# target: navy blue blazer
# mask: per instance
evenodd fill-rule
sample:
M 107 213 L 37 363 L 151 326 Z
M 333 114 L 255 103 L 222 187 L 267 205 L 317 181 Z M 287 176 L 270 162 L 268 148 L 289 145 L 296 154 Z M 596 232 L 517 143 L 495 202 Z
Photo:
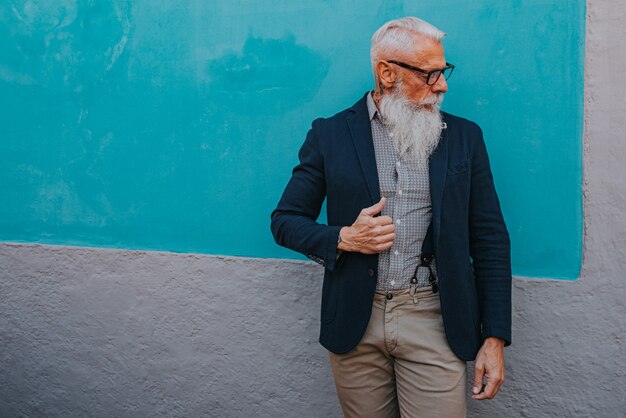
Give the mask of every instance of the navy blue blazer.
M 271 231 L 277 244 L 302 253 L 325 267 L 322 291 L 320 343 L 331 352 L 341 354 L 351 351 L 362 338 L 369 321 L 377 280 L 378 254 L 369 255 L 353 252 L 344 252 L 336 259 L 338 234 L 341 227 L 352 225 L 362 209 L 380 201 L 380 193 L 375 155 L 366 101 L 365 95 L 355 105 L 329 118 L 315 120 L 299 152 L 299 160 L 276 208 L 271 214 Z M 442 313 L 447 341 L 455 354 L 466 362 L 474 359 L 484 339 L 491 336 L 502 338 L 508 346 L 511 341 L 511 276 L 509 235 L 504 222 L 494 184 L 481 129 L 474 122 L 443 112 L 443 119 L 447 126 L 429 164 L 435 256 L 439 282 Z M 327 201 L 327 225 L 316 223 L 325 197 Z

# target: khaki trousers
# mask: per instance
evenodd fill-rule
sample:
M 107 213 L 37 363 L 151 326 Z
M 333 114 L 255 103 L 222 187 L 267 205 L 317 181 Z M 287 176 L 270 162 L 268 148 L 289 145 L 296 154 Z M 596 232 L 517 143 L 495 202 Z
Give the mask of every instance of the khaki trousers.
M 439 296 L 428 287 L 387 292 L 376 292 L 371 317 L 363 338 L 353 350 L 346 354 L 339 355 L 328 352 L 339 400 L 345 417 L 352 418 L 381 418 L 385 417 L 420 418 L 424 417 L 453 418 L 466 416 L 466 364 L 451 351 L 445 338 Z

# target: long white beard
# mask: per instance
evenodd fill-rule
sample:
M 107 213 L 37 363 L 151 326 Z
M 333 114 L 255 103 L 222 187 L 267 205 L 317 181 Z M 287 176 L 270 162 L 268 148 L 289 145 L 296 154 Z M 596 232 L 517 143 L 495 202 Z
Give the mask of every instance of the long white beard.
M 401 158 L 407 158 L 422 164 L 426 162 L 439 143 L 443 125 L 440 107 L 443 100 L 443 93 L 416 104 L 404 96 L 401 92 L 403 86 L 397 85 L 394 91 L 382 97 L 379 104 L 379 110 L 385 124 L 389 128 Z M 432 105 L 430 109 L 424 107 L 427 103 Z

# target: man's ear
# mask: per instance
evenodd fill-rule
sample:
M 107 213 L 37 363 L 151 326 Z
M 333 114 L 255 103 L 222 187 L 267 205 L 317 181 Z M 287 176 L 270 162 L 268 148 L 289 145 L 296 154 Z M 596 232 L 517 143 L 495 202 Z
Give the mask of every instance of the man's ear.
M 379 83 L 386 89 L 390 89 L 395 83 L 397 79 L 397 75 L 389 63 L 383 60 L 379 60 L 376 65 L 376 70 L 378 77 Z

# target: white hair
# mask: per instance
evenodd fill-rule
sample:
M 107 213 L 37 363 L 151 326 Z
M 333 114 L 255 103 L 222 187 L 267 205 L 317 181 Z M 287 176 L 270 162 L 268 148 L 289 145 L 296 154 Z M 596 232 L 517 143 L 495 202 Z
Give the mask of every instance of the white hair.
M 377 30 L 372 37 L 370 51 L 372 66 L 375 76 L 376 72 L 375 66 L 383 52 L 392 55 L 397 52 L 404 52 L 408 51 L 413 47 L 415 40 L 415 35 L 420 35 L 425 36 L 439 42 L 445 37 L 445 33 L 433 25 L 425 21 L 418 18 L 410 16 L 394 20 L 388 21 Z

